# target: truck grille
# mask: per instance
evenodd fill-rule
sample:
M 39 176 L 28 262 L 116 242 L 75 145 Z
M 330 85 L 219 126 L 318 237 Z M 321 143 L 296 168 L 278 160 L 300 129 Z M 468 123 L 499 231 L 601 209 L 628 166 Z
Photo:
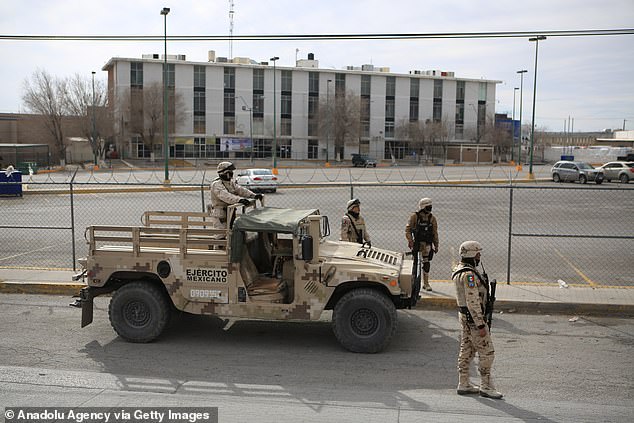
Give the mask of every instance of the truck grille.
M 378 260 L 379 261 L 392 265 L 396 265 L 398 261 L 398 257 L 394 255 L 387 253 L 375 250 L 369 250 L 366 257 L 370 259 Z

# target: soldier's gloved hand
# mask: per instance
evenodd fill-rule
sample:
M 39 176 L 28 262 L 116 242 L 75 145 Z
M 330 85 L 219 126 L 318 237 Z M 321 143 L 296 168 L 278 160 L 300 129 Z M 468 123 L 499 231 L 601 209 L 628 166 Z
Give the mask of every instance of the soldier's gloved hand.
M 408 248 L 411 250 L 412 249 L 414 244 L 413 241 L 408 241 Z
M 248 199 L 244 198 L 243 198 L 239 200 L 239 203 L 244 204 L 242 205 L 247 206 L 251 203 L 250 202 Z
M 256 194 L 254 198 L 256 199 L 254 200 L 260 200 L 260 201 L 263 199 L 263 195 L 258 193 L 259 194 Z

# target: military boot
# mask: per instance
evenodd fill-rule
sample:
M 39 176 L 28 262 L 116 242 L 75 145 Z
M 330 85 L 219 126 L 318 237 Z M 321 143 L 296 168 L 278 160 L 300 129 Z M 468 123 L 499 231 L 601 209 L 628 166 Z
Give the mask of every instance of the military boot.
M 496 399 L 501 399 L 503 396 L 503 394 L 497 391 L 493 385 L 490 375 L 481 375 L 481 383 L 479 391 L 479 395 L 482 397 Z
M 432 291 L 432 289 L 430 285 L 429 284 L 429 273 L 424 272 L 423 274 L 423 278 L 424 284 L 423 282 L 423 287 L 425 291 Z
M 459 373 L 459 383 L 457 389 L 457 394 L 460 395 L 478 394 L 481 391 L 477 385 L 474 385 L 470 382 L 468 373 Z

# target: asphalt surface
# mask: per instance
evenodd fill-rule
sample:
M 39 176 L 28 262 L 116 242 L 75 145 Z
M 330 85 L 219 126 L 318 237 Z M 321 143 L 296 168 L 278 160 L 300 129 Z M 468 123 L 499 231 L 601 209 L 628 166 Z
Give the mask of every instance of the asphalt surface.
M 106 298 L 97 298 L 94 324 L 80 330 L 80 311 L 67 307 L 68 297 L 1 294 L 0 331 L 0 406 L 136 406 L 218 406 L 220 422 L 277 422 L 281 421 L 396 422 L 430 421 L 511 422 L 517 421 L 576 422 L 629 422 L 634 418 L 633 359 L 630 353 L 634 342 L 634 327 L 630 319 L 584 317 L 572 322 L 566 316 L 505 314 L 496 315 L 493 332 L 496 355 L 494 373 L 497 386 L 506 396 L 500 401 L 455 395 L 456 363 L 459 331 L 455 312 L 426 310 L 400 311 L 398 333 L 386 351 L 373 355 L 347 353 L 338 345 L 327 322 L 298 323 L 240 322 L 224 332 L 218 319 L 176 314 L 166 332 L 153 344 L 130 344 L 118 338 L 108 323 Z

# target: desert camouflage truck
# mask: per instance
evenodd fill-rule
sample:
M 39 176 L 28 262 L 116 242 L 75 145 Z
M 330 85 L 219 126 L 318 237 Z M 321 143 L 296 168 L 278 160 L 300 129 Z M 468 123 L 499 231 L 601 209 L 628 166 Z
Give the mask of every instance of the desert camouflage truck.
M 258 207 L 252 202 L 250 206 L 235 205 L 228 207 L 230 226 L 225 230 L 210 229 L 206 213 L 168 212 L 146 212 L 140 227 L 106 226 L 91 226 L 86 229 L 89 250 L 88 257 L 79 261 L 84 269 L 75 279 L 84 278 L 86 283 L 75 305 L 82 308 L 82 327 L 89 325 L 93 318 L 93 297 L 113 292 L 109 307 L 110 323 L 119 336 L 130 342 L 150 342 L 162 333 L 174 308 L 187 313 L 216 316 L 225 320 L 227 328 L 236 321 L 261 319 L 265 320 L 304 321 L 318 320 L 326 310 L 332 310 L 332 323 L 334 334 L 343 347 L 354 352 L 377 353 L 388 345 L 397 328 L 397 310 L 413 306 L 418 296 L 413 294 L 412 260 L 405 259 L 404 254 L 353 243 L 327 241 L 330 230 L 327 218 L 314 209 L 304 210 Z

